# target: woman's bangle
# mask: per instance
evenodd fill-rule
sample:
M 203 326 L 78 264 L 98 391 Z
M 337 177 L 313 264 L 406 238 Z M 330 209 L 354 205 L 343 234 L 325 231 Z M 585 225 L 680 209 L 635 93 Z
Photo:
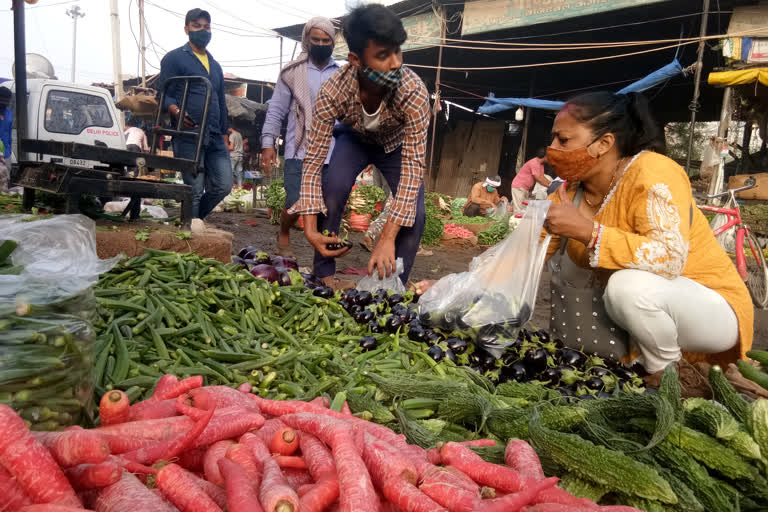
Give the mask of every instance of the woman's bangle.
M 587 246 L 588 250 L 594 247 L 597 241 L 599 234 L 600 229 L 600 225 L 597 221 L 593 221 L 593 228 L 589 243 Z

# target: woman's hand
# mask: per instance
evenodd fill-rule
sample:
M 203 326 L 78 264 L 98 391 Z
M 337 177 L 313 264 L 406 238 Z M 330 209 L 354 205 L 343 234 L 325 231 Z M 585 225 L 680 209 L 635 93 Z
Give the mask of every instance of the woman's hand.
M 434 285 L 438 281 L 434 280 L 423 280 L 411 286 L 411 290 L 415 292 L 416 295 L 422 295 Z
M 546 221 L 544 226 L 550 234 L 566 237 L 580 241 L 585 245 L 589 244 L 592 234 L 594 224 L 592 220 L 584 216 L 568 196 L 564 185 L 559 187 L 557 192 L 561 203 L 552 203 L 549 209 Z

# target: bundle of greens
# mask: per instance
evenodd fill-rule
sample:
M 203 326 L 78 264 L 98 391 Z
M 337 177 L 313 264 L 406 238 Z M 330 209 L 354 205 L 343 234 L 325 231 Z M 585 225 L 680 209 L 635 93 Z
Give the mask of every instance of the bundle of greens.
M 267 207 L 271 210 L 270 219 L 270 224 L 279 224 L 281 213 L 285 206 L 286 194 L 282 180 L 276 180 L 270 184 L 267 190 Z

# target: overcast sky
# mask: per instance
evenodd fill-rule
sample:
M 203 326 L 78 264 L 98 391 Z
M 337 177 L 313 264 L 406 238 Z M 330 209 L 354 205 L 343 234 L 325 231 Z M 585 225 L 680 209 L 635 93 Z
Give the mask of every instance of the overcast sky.
M 213 35 L 209 50 L 222 65 L 224 72 L 247 78 L 274 81 L 279 71 L 280 41 L 269 29 L 306 22 L 312 16 L 336 17 L 346 13 L 348 6 L 360 3 L 350 0 L 145 0 L 145 16 L 148 33 L 147 37 L 147 75 L 156 73 L 160 60 L 165 53 L 185 43 L 183 15 L 191 8 L 198 7 L 208 10 L 212 15 Z M 77 4 L 86 17 L 78 19 L 76 83 L 112 82 L 111 26 L 108 0 L 39 0 L 38 4 L 26 8 L 26 52 L 41 54 L 51 61 L 59 79 L 70 80 L 73 20 L 65 12 Z M 120 16 L 120 35 L 123 75 L 138 76 L 138 0 L 119 0 Z M 8 8 L 0 10 L 0 33 L 6 34 L 0 55 L 0 77 L 10 78 L 13 59 L 13 14 Z M 293 42 L 285 40 L 283 51 L 283 62 L 290 60 L 294 47 Z M 0 5 L 7 6 L 11 3 L 7 0 Z M 395 3 L 391 0 L 382 3 Z

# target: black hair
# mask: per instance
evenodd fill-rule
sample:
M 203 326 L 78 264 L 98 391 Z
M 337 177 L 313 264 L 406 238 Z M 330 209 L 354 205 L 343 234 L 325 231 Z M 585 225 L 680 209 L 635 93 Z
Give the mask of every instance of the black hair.
M 8 98 L 8 99 L 12 97 L 12 93 L 10 89 L 5 87 L 0 87 L 0 98 Z
M 211 17 L 209 12 L 205 10 L 198 8 L 193 8 L 186 13 L 185 20 L 185 26 L 190 24 L 191 22 L 196 21 L 202 18 L 211 23 Z
M 546 157 L 547 152 L 547 148 L 545 147 L 543 148 L 539 148 L 536 153 L 536 157 L 540 159 Z
M 401 46 L 407 38 L 407 34 L 399 17 L 391 10 L 380 4 L 368 4 L 356 8 L 347 15 L 343 24 L 343 35 L 350 51 L 361 57 L 370 40 L 382 45 Z
M 578 95 L 567 102 L 564 108 L 577 120 L 588 125 L 597 138 L 609 132 L 613 134 L 621 157 L 631 156 L 643 150 L 650 150 L 664 154 L 666 149 L 663 132 L 651 114 L 647 100 L 642 94 L 636 93 L 617 94 L 607 91 L 600 91 Z

